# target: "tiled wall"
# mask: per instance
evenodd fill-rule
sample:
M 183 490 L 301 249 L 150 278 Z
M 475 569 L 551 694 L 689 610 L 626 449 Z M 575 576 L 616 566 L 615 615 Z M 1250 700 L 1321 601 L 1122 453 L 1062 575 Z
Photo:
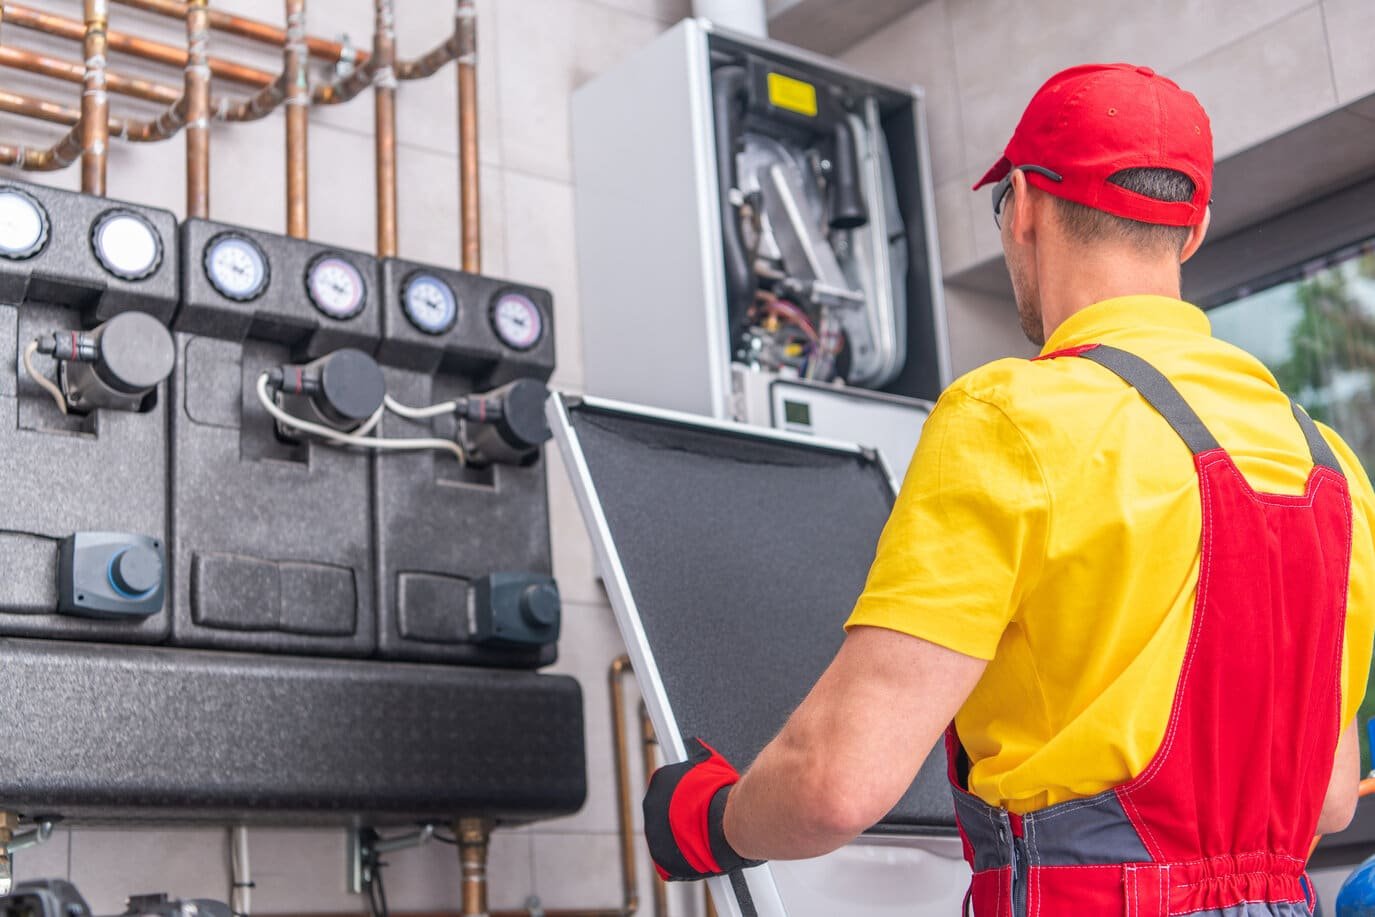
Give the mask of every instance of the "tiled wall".
M 964 281 L 973 268 L 1002 257 L 986 191 L 971 194 L 970 186 L 1000 155 L 1030 95 L 1045 78 L 1061 68 L 1089 61 L 1128 61 L 1155 68 L 1198 95 L 1212 118 L 1219 161 L 1375 92 L 1375 57 L 1369 53 L 1369 37 L 1375 33 L 1375 4 L 1368 0 L 1161 0 L 1151 3 L 1114 0 L 1087 3 L 1059 0 L 932 0 L 844 52 L 840 57 L 856 69 L 899 83 L 923 85 L 928 93 L 935 194 L 956 369 L 962 371 L 999 356 L 1026 352 L 1006 290 L 992 297 L 972 291 Z
M 479 72 L 484 271 L 547 286 L 554 292 L 558 339 L 557 387 L 578 392 L 583 382 L 567 106 L 573 88 L 641 46 L 689 11 L 689 0 L 479 0 Z M 591 551 L 557 456 L 551 451 L 550 484 L 555 566 L 565 600 L 565 624 L 556 671 L 578 676 L 586 697 L 589 794 L 585 809 L 573 817 L 495 834 L 491 856 L 492 907 L 518 908 L 533 894 L 546 907 L 618 908 L 621 894 L 611 751 L 607 667 L 623 649 L 603 592 L 594 579 Z M 18 877 L 70 876 L 90 899 L 96 913 L 117 913 L 129 892 L 156 890 L 224 899 L 227 893 L 225 832 L 185 828 L 176 831 L 60 829 L 48 845 L 16 855 Z M 456 100 L 454 70 L 451 64 L 428 81 L 403 83 L 398 92 L 400 255 L 455 267 L 458 261 Z M 373 111 L 367 93 L 344 107 L 312 110 L 310 137 L 311 237 L 368 251 L 374 246 Z M 345 892 L 343 831 L 251 829 L 255 912 L 359 911 L 363 902 Z M 254 125 L 216 126 L 212 136 L 212 218 L 284 232 L 283 120 L 276 115 Z M 135 147 L 115 140 L 110 157 L 109 195 L 184 211 L 183 142 Z M 388 855 L 387 888 L 393 910 L 456 910 L 459 886 L 456 850 L 438 844 Z M 415 57 L 452 31 L 452 2 L 397 0 L 398 54 Z M 310 33 L 368 42 L 372 33 L 371 0 L 314 0 L 306 6 Z M 180 27 L 112 3 L 111 25 L 181 45 Z M 0 85 L 77 104 L 79 88 L 0 70 Z M 78 46 L 0 25 L 3 42 L 77 60 Z M 0 139 L 47 145 L 61 130 L 0 115 Z M 210 51 L 276 71 L 279 60 L 241 41 L 215 34 Z M 274 0 L 214 0 L 217 8 L 278 23 L 282 5 Z M 144 67 L 116 53 L 111 64 L 121 72 L 177 83 L 179 73 Z M 79 18 L 81 5 L 67 0 L 33 0 L 35 8 Z M 696 914 L 699 900 L 691 890 L 677 888 L 675 916 Z M 74 168 L 36 178 L 74 190 L 80 183 Z M 115 112 L 146 115 L 156 109 L 114 96 Z M 649 900 L 649 866 L 641 857 L 641 897 Z M 35 180 L 34 174 L 0 169 L 0 175 Z M 631 684 L 629 710 L 638 704 Z

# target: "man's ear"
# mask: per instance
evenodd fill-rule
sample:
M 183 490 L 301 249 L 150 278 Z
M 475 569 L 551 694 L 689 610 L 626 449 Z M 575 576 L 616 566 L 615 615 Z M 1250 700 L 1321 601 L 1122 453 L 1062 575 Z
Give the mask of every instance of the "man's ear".
M 1197 225 L 1190 228 L 1190 232 L 1180 255 L 1181 264 L 1188 261 L 1200 248 L 1205 238 L 1211 222 L 1211 205 L 1206 208 L 1203 221 Z
M 1004 211 L 1006 223 L 1013 241 L 1022 244 L 1028 243 L 1035 238 L 1035 216 L 1036 202 L 1030 192 L 1030 187 L 1023 172 L 1019 169 L 1014 169 L 1011 175 L 1011 185 L 1012 191 Z

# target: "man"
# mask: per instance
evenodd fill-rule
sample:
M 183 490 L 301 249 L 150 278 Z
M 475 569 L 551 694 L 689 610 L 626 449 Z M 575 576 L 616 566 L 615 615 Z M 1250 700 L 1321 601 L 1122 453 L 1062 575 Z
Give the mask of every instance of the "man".
M 1209 220 L 1213 148 L 1208 118 L 1195 97 L 1145 67 L 1080 66 L 1053 76 L 1033 97 L 1002 157 L 975 187 L 993 184 L 993 203 L 1023 329 L 1044 350 L 1037 360 L 1000 359 L 950 386 L 929 419 L 837 658 L 744 777 L 703 744 L 688 762 L 656 772 L 645 802 L 647 836 L 661 873 L 697 879 L 762 860 L 813 857 L 839 848 L 895 805 L 946 725 L 957 814 L 972 870 L 974 914 L 1296 915 L 1309 913 L 1302 871 L 1313 833 L 1341 830 L 1353 815 L 1360 767 L 1355 716 L 1367 680 L 1375 615 L 1375 493 L 1349 447 L 1290 403 L 1258 360 L 1212 337 L 1206 315 L 1180 299 L 1180 267 L 1202 244 Z

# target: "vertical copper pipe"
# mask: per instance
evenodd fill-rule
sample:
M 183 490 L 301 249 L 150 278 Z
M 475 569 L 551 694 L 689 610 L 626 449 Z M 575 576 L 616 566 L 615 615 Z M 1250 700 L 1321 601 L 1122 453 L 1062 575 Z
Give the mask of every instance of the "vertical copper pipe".
M 187 57 L 184 69 L 184 97 L 187 103 L 186 144 L 186 166 L 187 218 L 209 218 L 209 164 L 210 86 L 211 73 L 208 63 L 208 42 L 209 32 L 207 0 L 189 0 L 186 17 Z
M 379 257 L 396 257 L 398 246 L 396 166 L 395 77 L 394 69 L 395 44 L 393 0 L 376 0 L 376 17 L 373 58 L 374 72 L 373 80 L 375 109 L 377 253 Z
M 639 908 L 635 843 L 637 834 L 634 829 L 627 716 L 625 712 L 623 679 L 633 671 L 628 656 L 622 655 L 612 661 L 608 675 L 611 703 L 614 764 L 617 787 L 617 805 L 621 852 L 621 864 L 623 895 L 623 909 L 626 914 L 634 914 Z
M 459 118 L 460 187 L 462 267 L 464 271 L 476 273 L 481 269 L 479 174 L 477 100 L 477 55 L 476 10 L 474 0 L 458 0 L 456 11 L 456 32 L 458 43 L 457 73 Z
M 209 23 L 212 29 L 263 43 L 284 46 L 287 39 L 286 32 L 269 24 L 211 9 Z M 331 63 L 339 61 L 351 55 L 355 63 L 360 64 L 365 62 L 368 56 L 365 52 L 352 51 L 340 43 L 307 36 L 306 41 L 311 55 Z M 113 0 L 118 4 L 143 10 L 170 18 L 183 19 L 186 13 L 186 4 L 172 0 Z
M 647 781 L 658 766 L 658 744 L 656 735 L 645 705 L 641 702 L 639 709 L 644 774 Z M 667 883 L 654 872 L 651 878 L 655 917 L 668 917 Z
M 307 122 L 310 100 L 310 89 L 308 83 L 308 50 L 305 39 L 305 0 L 286 0 L 287 31 L 284 47 L 284 74 L 286 85 L 286 150 L 287 234 L 296 238 L 306 238 L 308 234 L 308 178 L 307 174 L 308 132 Z
M 454 833 L 458 841 L 462 882 L 461 893 L 461 914 L 465 917 L 488 917 L 487 898 L 487 865 L 491 823 L 481 818 L 462 818 L 454 825 Z
M 85 73 L 81 105 L 82 191 L 89 194 L 104 196 L 106 188 L 109 108 L 105 74 L 108 19 L 108 0 L 84 0 L 85 31 L 83 44 Z

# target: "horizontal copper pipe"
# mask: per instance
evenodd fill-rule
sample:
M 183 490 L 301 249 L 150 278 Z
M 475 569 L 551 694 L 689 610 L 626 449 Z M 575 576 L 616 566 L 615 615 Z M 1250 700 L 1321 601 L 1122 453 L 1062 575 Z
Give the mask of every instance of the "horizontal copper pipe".
M 6 24 L 43 32 L 68 40 L 84 40 L 84 27 L 81 22 L 65 17 L 40 12 L 27 7 L 6 3 L 4 16 Z M 180 68 L 186 66 L 187 52 L 181 48 L 131 36 L 124 33 L 111 31 L 107 33 L 108 49 L 159 63 Z M 210 70 L 215 77 L 259 89 L 269 85 L 277 78 L 273 73 L 213 57 L 209 61 Z
M 286 97 L 287 80 L 285 75 L 280 75 L 268 86 L 246 99 L 230 104 L 217 106 L 213 113 L 213 119 L 234 122 L 242 122 L 258 120 L 264 117 L 282 105 Z
M 80 63 L 48 56 L 20 49 L 0 46 L 0 66 L 50 77 L 73 83 L 82 83 L 84 79 L 84 68 Z M 174 104 L 180 97 L 180 91 L 172 87 L 139 79 L 124 77 L 107 71 L 106 78 L 106 87 L 109 92 L 163 104 Z
M 47 149 L 35 149 L 23 146 L 7 144 L 0 144 L 0 165 L 11 165 L 33 171 L 56 171 L 68 167 L 80 157 L 83 151 L 82 136 L 82 127 L 79 117 L 77 122 L 64 137 Z
M 170 139 L 186 124 L 186 106 L 179 100 L 157 117 L 146 121 L 113 117 L 109 119 L 109 136 L 133 142 L 153 142 Z M 0 90 L 0 112 L 18 115 L 68 127 L 74 127 L 79 123 L 80 115 L 78 110 L 50 101 Z
M 285 45 L 286 37 L 285 30 L 263 22 L 211 9 L 209 13 L 209 24 L 214 30 L 260 42 L 281 47 Z M 344 60 L 361 65 L 371 56 L 363 49 L 352 49 L 340 43 L 307 35 L 306 42 L 310 56 L 333 63 Z M 168 0 L 113 0 L 117 4 L 184 21 L 188 4 Z
M 428 52 L 415 59 L 397 62 L 395 68 L 396 77 L 401 80 L 413 80 L 426 78 L 436 72 L 446 64 L 459 56 L 459 43 L 457 34 L 451 36 Z

